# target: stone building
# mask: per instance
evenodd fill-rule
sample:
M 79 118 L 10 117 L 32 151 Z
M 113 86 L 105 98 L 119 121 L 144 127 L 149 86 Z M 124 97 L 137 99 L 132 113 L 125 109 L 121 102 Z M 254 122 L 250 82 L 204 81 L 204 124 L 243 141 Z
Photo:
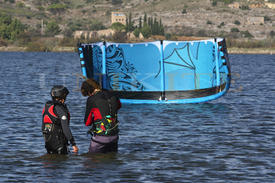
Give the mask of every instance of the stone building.
M 101 37 L 105 36 L 106 37 L 111 36 L 113 35 L 115 31 L 111 29 L 104 29 L 106 30 L 90 31 L 75 31 L 74 34 L 74 39 L 81 39 L 79 38 L 89 39 Z
M 122 12 L 112 12 L 111 17 L 111 22 L 112 24 L 118 22 L 124 24 L 122 25 L 126 25 L 126 15 Z
M 240 8 L 240 4 L 238 2 L 234 2 L 234 3 L 227 5 L 231 8 L 238 9 Z
M 264 17 L 248 17 L 247 20 L 247 24 L 258 25 L 264 24 Z
M 275 3 L 265 3 L 265 4 L 268 8 L 275 9 Z

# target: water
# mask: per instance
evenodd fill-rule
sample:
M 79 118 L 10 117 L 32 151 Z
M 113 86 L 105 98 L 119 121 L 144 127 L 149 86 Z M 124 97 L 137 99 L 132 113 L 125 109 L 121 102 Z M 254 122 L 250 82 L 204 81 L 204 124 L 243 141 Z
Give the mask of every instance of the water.
M 209 182 L 213 183 L 228 182 L 258 182 L 274 182 L 275 178 L 275 78 L 275 55 L 230 55 L 233 75 L 233 81 L 232 86 L 228 94 L 217 100 L 202 104 L 168 105 L 124 105 L 119 113 L 120 127 L 120 137 L 118 153 L 88 155 L 89 138 L 86 134 L 87 129 L 84 125 L 83 119 L 86 99 L 77 90 L 79 86 L 80 63 L 77 53 L 6 53 L 0 52 L 1 69 L 0 94 L 0 118 L 1 122 L 0 131 L 0 182 L 144 182 L 148 183 L 171 182 Z M 67 101 L 71 114 L 71 128 L 80 149 L 78 155 L 71 154 L 67 156 L 54 156 L 46 155 L 44 144 L 40 129 L 42 108 L 46 100 L 50 99 L 49 92 L 53 84 L 64 84 L 71 90 Z

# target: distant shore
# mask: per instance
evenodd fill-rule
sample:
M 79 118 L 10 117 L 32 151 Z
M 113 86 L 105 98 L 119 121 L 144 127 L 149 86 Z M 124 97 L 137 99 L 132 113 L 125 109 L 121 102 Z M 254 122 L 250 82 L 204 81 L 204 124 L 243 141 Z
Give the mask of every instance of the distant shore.
M 275 48 L 228 48 L 228 53 L 231 54 L 272 54 L 270 55 L 275 54 Z M 0 52 L 24 52 L 26 51 L 26 47 L 19 47 L 9 46 L 7 47 L 0 47 Z M 50 52 L 76 52 L 76 47 L 56 47 Z

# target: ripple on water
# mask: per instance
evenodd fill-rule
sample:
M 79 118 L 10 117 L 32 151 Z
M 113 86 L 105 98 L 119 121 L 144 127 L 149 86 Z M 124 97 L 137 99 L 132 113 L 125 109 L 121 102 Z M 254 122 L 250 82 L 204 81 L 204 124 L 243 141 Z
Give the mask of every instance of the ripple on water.
M 274 170 L 275 166 L 274 160 L 275 128 L 274 122 L 275 112 L 274 79 L 272 73 L 275 68 L 274 56 L 265 55 L 229 55 L 232 61 L 233 81 L 229 92 L 221 98 L 207 103 L 198 104 L 144 105 L 124 105 L 119 113 L 120 129 L 119 149 L 118 153 L 87 155 L 90 137 L 85 134 L 88 128 L 84 127 L 83 119 L 86 99 L 78 92 L 73 91 L 78 87 L 75 73 L 80 73 L 78 53 L 6 53 L 0 52 L 1 65 L 0 70 L 1 79 L 0 98 L 0 117 L 1 121 L 0 134 L 0 161 L 1 167 L 0 182 L 92 182 L 156 182 L 241 182 L 273 182 L 275 178 Z M 50 99 L 49 92 L 53 84 L 65 84 L 70 91 L 67 101 L 72 116 L 71 128 L 81 152 L 77 155 L 71 154 L 67 156 L 52 156 L 46 154 L 41 133 L 41 114 L 44 103 Z M 68 64 L 64 66 L 64 59 Z

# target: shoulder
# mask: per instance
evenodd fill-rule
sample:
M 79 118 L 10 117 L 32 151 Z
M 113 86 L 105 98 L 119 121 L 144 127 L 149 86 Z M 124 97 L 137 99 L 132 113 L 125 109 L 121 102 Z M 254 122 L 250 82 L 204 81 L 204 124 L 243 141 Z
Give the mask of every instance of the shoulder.
M 45 104 L 45 106 L 49 106 L 53 105 L 53 102 L 51 101 L 47 101 Z
M 55 104 L 54 110 L 58 112 L 56 113 L 60 113 L 58 114 L 62 113 L 66 113 L 67 111 L 67 107 L 64 105 L 59 104 Z
M 109 99 L 112 99 L 110 98 L 114 99 L 118 99 L 118 98 L 114 93 L 109 91 L 103 90 L 102 92 L 105 97 Z
M 87 99 L 87 103 L 91 103 L 94 102 L 95 98 L 95 96 L 89 96 Z

